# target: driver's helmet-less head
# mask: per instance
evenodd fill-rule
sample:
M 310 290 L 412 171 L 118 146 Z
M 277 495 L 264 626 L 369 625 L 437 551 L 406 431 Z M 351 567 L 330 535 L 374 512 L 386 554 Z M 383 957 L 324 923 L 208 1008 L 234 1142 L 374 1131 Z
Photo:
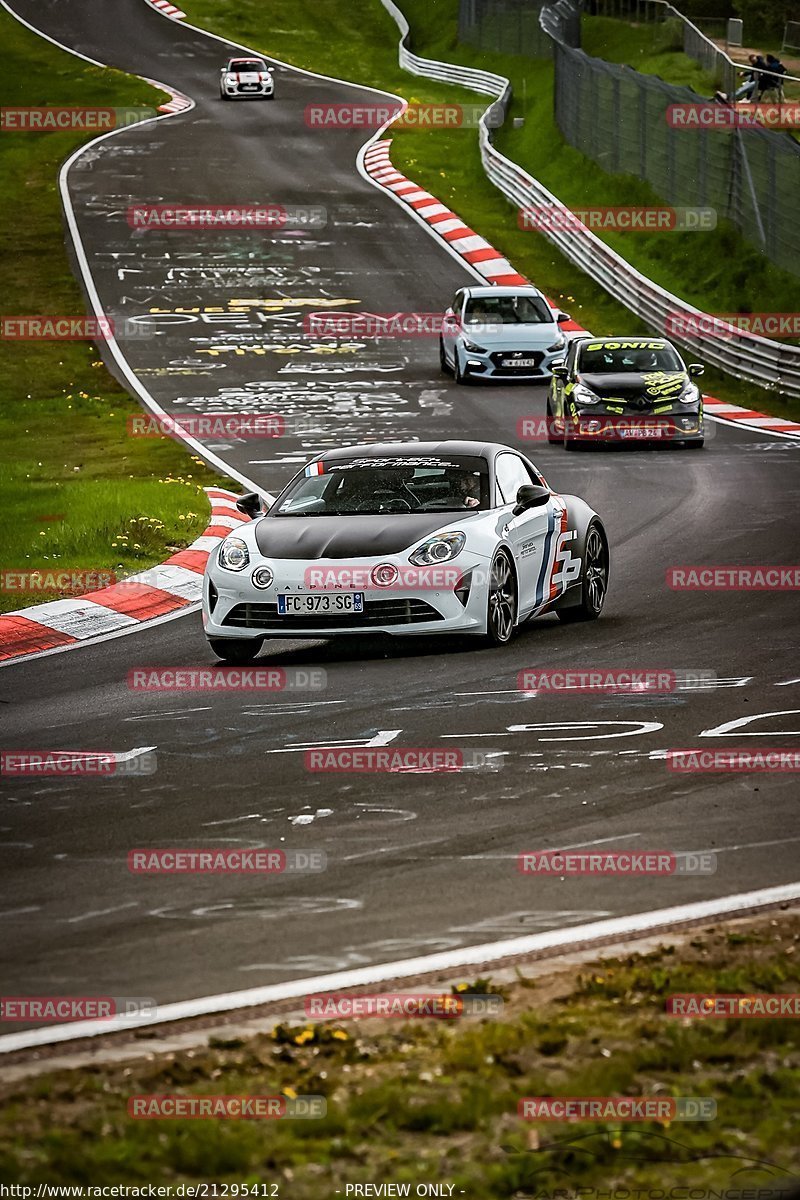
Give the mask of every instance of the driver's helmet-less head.
M 657 366 L 657 355 L 651 350 L 639 350 L 634 357 L 634 366 L 638 371 L 651 370 Z

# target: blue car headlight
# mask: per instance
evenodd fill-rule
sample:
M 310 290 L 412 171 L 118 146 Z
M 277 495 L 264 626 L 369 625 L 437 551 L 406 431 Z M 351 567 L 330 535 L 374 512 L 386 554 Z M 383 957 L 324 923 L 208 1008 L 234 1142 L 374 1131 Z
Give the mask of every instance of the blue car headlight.
M 437 535 L 425 542 L 410 556 L 409 561 L 415 565 L 426 566 L 447 562 L 455 558 L 462 550 L 466 541 L 466 535 L 462 532 L 451 532 Z
M 465 337 L 463 338 L 463 347 L 469 352 L 485 354 L 486 352 L 485 348 L 484 348 Z
M 247 544 L 240 537 L 228 537 L 221 544 L 218 554 L 218 565 L 227 570 L 239 572 L 245 569 L 250 562 Z

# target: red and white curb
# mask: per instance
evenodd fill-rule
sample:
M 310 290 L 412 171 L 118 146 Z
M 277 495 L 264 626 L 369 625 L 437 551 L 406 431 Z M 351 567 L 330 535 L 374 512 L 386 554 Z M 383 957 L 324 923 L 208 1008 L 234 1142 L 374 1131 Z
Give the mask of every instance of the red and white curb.
M 170 0 L 145 0 L 149 5 L 154 8 L 162 14 L 174 20 L 180 20 L 186 18 L 186 13 L 170 2 Z
M 387 191 L 391 192 L 429 226 L 431 230 L 447 244 L 448 248 L 484 278 L 487 284 L 502 286 L 527 285 L 530 281 L 515 270 L 511 263 L 483 238 L 465 224 L 460 217 L 434 196 L 394 168 L 390 158 L 391 138 L 374 143 L 366 150 L 363 157 L 364 168 L 372 180 Z M 573 320 L 562 324 L 563 331 L 583 332 L 583 327 Z
M 384 139 L 368 147 L 363 156 L 364 169 L 374 182 L 397 197 L 447 243 L 448 247 L 485 278 L 487 284 L 508 285 L 525 285 L 531 281 L 515 271 L 511 263 L 487 242 L 464 224 L 456 214 L 434 196 L 392 166 L 390 155 L 391 139 Z M 724 423 L 743 426 L 763 433 L 792 438 L 800 437 L 800 423 L 735 405 L 707 396 L 704 400 L 706 415 Z M 590 332 L 572 319 L 560 327 L 566 332 Z
M 30 607 L 0 616 L 0 662 L 62 648 L 117 631 L 126 630 L 197 604 L 201 599 L 203 574 L 210 554 L 232 530 L 250 519 L 236 509 L 237 496 L 224 489 L 206 488 L 211 507 L 210 523 L 202 535 L 189 546 L 155 567 L 95 592 Z

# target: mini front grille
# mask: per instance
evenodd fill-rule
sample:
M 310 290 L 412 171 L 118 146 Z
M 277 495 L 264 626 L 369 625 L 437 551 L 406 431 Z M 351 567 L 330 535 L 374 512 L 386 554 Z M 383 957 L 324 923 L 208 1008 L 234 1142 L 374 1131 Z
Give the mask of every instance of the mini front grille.
M 314 630 L 421 623 L 444 619 L 442 614 L 424 601 L 417 598 L 397 598 L 382 600 L 365 601 L 363 613 L 327 615 L 303 614 L 278 615 L 277 605 L 253 602 L 236 605 L 223 620 L 222 625 L 240 628 L 281 628 L 297 630 L 310 629 Z

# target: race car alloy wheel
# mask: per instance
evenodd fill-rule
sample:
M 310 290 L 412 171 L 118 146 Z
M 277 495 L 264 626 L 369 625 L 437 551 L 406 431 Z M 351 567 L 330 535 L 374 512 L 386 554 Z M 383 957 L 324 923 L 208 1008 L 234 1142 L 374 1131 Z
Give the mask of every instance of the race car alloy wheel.
M 608 582 L 609 557 L 606 542 L 599 526 L 596 522 L 592 522 L 587 532 L 583 564 L 583 574 L 580 604 L 556 611 L 562 622 L 568 623 L 598 619 L 602 611 L 605 600 Z
M 263 644 L 263 638 L 232 639 L 223 638 L 221 639 L 209 639 L 209 645 L 214 654 L 228 663 L 240 665 L 253 661 L 259 652 Z
M 503 645 L 511 639 L 515 627 L 517 610 L 516 581 L 507 553 L 501 551 L 496 555 L 491 566 L 487 604 L 487 638 L 491 645 Z

